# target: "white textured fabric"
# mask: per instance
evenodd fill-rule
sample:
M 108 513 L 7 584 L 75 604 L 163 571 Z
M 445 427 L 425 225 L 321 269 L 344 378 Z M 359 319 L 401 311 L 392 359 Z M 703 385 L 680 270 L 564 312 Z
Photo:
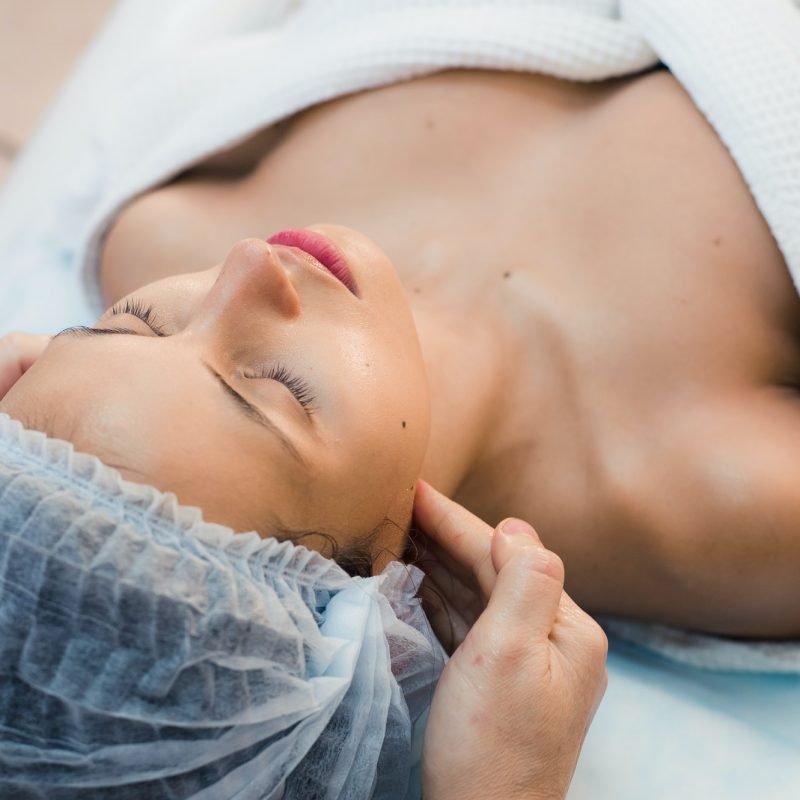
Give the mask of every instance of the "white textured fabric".
M 94 457 L 74 452 L 70 443 L 46 438 L 0 413 L 0 796 L 57 800 L 180 800 L 217 800 L 419 798 L 414 759 L 421 749 L 412 736 L 430 701 L 445 658 L 414 595 L 421 572 L 395 563 L 375 579 L 350 578 L 333 562 L 306 548 L 205 523 L 198 509 L 179 506 L 174 496 L 143 485 L 128 483 Z

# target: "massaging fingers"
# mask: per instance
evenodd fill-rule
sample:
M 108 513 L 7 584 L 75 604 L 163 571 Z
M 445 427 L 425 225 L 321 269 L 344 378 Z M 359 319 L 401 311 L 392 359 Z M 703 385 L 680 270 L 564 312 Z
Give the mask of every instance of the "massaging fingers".
M 519 559 L 531 561 L 531 584 L 518 594 L 517 600 L 533 597 L 534 606 L 524 611 L 520 634 L 523 638 L 550 637 L 558 627 L 566 637 L 577 627 L 582 642 L 590 635 L 581 633 L 585 626 L 597 627 L 563 591 L 564 567 L 560 557 L 544 548 L 535 530 L 525 521 L 507 518 L 493 531 L 479 519 L 420 480 L 417 487 L 416 520 L 430 539 L 418 543 L 420 554 L 419 564 L 427 573 L 430 587 L 440 596 L 425 604 L 434 628 L 448 651 L 460 644 L 483 609 L 469 586 L 472 576 L 476 580 L 484 601 L 489 600 L 495 588 L 498 574 L 506 565 L 514 563 L 513 569 L 520 570 Z M 571 647 L 570 655 L 576 654 L 581 648 Z M 533 549 L 535 554 L 523 554 L 524 549 Z M 510 601 L 500 598 L 495 605 Z
M 588 653 L 591 659 L 595 660 L 594 644 L 603 651 L 604 660 L 607 644 L 605 635 L 597 623 L 577 605 L 563 589 L 565 576 L 563 563 L 558 555 L 542 547 L 534 530 L 529 524 L 517 519 L 508 519 L 499 525 L 492 542 L 492 559 L 498 574 L 506 564 L 527 548 L 538 547 L 535 569 L 540 599 L 546 600 L 536 609 L 542 625 L 549 625 L 550 638 L 559 644 L 563 641 L 563 652 L 576 656 Z
M 491 527 L 458 504 L 444 496 L 424 481 L 418 480 L 416 488 L 414 514 L 417 525 L 438 547 L 441 563 L 464 581 L 474 576 L 484 598 L 488 598 L 493 588 L 496 572 L 491 560 L 491 542 L 493 531 Z
M 469 629 L 484 609 L 486 601 L 472 576 L 468 576 L 464 581 L 441 561 L 447 557 L 431 540 L 409 547 L 406 554 L 410 562 L 424 571 L 425 576 L 420 593 L 424 609 L 440 641 L 448 652 L 452 652 L 463 640 Z M 417 539 L 425 538 L 417 533 Z
M 453 798 L 525 796 L 538 786 L 547 786 L 547 796 L 564 797 L 587 727 L 605 687 L 604 654 L 596 640 L 590 643 L 591 653 L 585 653 L 587 620 L 572 614 L 572 602 L 563 596 L 563 566 L 557 556 L 543 548 L 529 526 L 511 519 L 496 530 L 491 545 L 493 565 L 497 568 L 496 585 L 486 608 L 448 664 L 442 676 L 430 712 L 423 759 L 423 773 L 427 795 Z M 568 613 L 564 625 L 574 627 L 581 637 L 576 649 L 564 654 L 550 638 L 563 613 Z M 459 748 L 451 747 L 457 733 Z
M 562 593 L 556 620 L 550 635 L 550 641 L 569 662 L 579 666 L 587 674 L 598 675 L 602 672 L 602 681 L 599 676 L 597 682 L 598 690 L 595 696 L 594 710 L 596 710 L 606 686 L 605 666 L 608 650 L 608 640 L 601 626 L 572 600 L 566 593 Z
M 584 701 L 588 714 L 583 732 L 584 736 L 602 698 L 607 684 L 606 660 L 607 656 L 607 639 L 601 627 L 563 591 L 564 567 L 560 558 L 537 543 L 531 543 L 532 535 L 530 527 L 516 519 L 513 525 L 499 526 L 492 545 L 493 560 L 498 570 L 497 582 L 486 613 L 475 626 L 486 625 L 485 635 L 492 637 L 495 651 L 510 653 L 511 657 L 524 655 L 526 644 L 535 648 L 530 653 L 544 645 L 550 648 L 552 658 L 558 657 L 569 673 L 579 677 L 577 689 L 585 693 Z M 509 645 L 509 638 L 516 641 Z
M 15 332 L 0 337 L 0 400 L 16 382 L 32 365 L 41 354 L 52 337 Z
M 575 605 L 576 613 L 570 615 L 567 623 L 560 617 L 550 637 L 550 643 L 575 673 L 581 676 L 580 687 L 586 696 L 585 702 L 588 712 L 585 729 L 583 733 L 584 737 L 601 702 L 608 684 L 606 664 L 608 652 L 608 641 L 604 631 L 595 620 Z
M 492 560 L 498 574 L 496 586 L 488 605 L 499 604 L 521 625 L 521 629 L 536 637 L 548 638 L 557 620 L 562 602 L 564 578 L 564 564 L 557 555 L 542 546 L 533 528 L 522 520 L 508 519 L 499 525 L 492 542 L 491 551 Z M 500 577 L 510 575 L 501 582 Z
M 505 612 L 521 636 L 548 642 L 570 666 L 572 670 L 583 676 L 583 683 L 592 693 L 589 699 L 590 721 L 599 706 L 607 684 L 606 664 L 607 650 L 607 639 L 601 627 L 563 591 L 564 577 L 564 564 L 557 555 L 539 546 L 529 525 L 518 520 L 511 520 L 499 527 L 492 544 L 492 555 L 498 574 L 496 588 L 489 605 L 495 604 Z
M 599 625 L 573 601 L 563 589 L 565 576 L 563 562 L 556 554 L 539 546 L 535 555 L 531 585 L 526 588 L 535 607 L 527 618 L 536 625 L 534 633 L 547 633 L 549 639 L 572 664 L 578 665 L 589 674 L 597 668 L 604 668 L 607 652 L 607 639 Z M 535 547 L 540 543 L 532 527 L 523 521 L 513 519 L 502 522 L 492 542 L 492 557 L 499 574 L 507 563 L 523 554 L 526 548 Z M 603 686 L 597 698 L 598 704 L 605 685 L 602 681 Z

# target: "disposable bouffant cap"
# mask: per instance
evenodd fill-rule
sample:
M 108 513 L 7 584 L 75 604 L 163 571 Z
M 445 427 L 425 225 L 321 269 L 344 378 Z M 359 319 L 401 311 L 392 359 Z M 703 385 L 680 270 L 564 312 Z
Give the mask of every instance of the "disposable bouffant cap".
M 409 778 L 419 751 L 419 719 L 429 704 L 444 658 L 415 595 L 421 572 L 396 562 L 377 578 L 351 578 L 336 563 L 306 548 L 205 522 L 199 509 L 181 506 L 173 495 L 126 481 L 96 458 L 0 415 L 0 740 L 0 796 L 126 800 L 130 798 L 378 798 L 419 796 L 419 785 Z

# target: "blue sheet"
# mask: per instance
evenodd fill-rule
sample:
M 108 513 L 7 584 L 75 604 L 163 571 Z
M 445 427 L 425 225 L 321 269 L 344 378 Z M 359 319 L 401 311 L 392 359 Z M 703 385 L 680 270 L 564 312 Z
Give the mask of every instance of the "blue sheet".
M 800 795 L 800 676 L 710 671 L 679 664 L 612 637 L 608 664 L 609 682 L 607 693 L 588 735 L 568 800 L 610 799 L 621 800 L 676 800 L 717 800 L 796 800 Z

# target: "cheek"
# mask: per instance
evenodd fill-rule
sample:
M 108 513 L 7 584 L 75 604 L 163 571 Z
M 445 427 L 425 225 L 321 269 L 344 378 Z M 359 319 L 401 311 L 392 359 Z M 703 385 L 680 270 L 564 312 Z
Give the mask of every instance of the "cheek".
M 406 484 L 412 483 L 419 473 L 428 443 L 430 420 L 428 391 L 424 374 L 397 359 L 396 356 L 373 364 L 370 369 L 352 381 L 348 409 L 344 416 L 350 440 L 354 446 L 350 451 L 353 459 L 359 462 L 351 467 L 364 475 L 363 480 L 371 485 L 374 491 L 396 490 Z
M 325 446 L 321 449 L 323 473 L 330 477 L 324 490 L 328 498 L 339 493 L 344 511 L 358 503 L 368 516 L 383 515 L 400 493 L 409 489 L 420 472 L 427 447 L 430 422 L 430 405 L 427 379 L 415 331 L 410 324 L 391 324 L 385 319 L 374 318 L 366 325 L 338 328 L 334 339 L 329 328 L 323 335 L 296 344 L 295 363 L 316 387 L 318 398 L 318 424 Z

